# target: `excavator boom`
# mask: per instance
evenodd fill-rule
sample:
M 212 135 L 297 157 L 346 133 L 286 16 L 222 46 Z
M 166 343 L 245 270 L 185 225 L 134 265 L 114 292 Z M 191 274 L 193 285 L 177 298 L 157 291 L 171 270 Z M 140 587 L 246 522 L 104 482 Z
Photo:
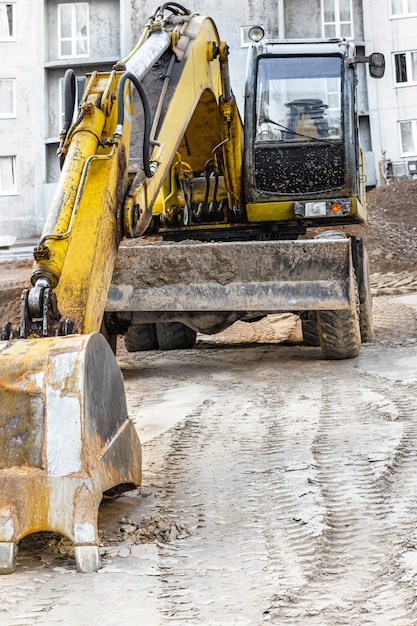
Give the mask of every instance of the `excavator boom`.
M 78 571 L 95 571 L 99 566 L 97 515 L 103 492 L 118 486 L 127 489 L 141 484 L 141 447 L 137 432 L 127 413 L 122 376 L 115 357 L 117 335 L 124 335 L 127 349 L 191 347 L 198 331 L 215 334 L 238 319 L 250 322 L 273 312 L 294 311 L 330 360 L 357 357 L 361 343 L 373 337 L 366 252 L 361 241 L 332 230 L 334 226 L 364 222 L 365 210 L 354 104 L 357 61 L 351 45 L 344 40 L 304 44 L 258 41 L 250 48 L 243 124 L 230 84 L 227 43 L 221 41 L 214 21 L 168 1 L 154 10 L 135 48 L 109 72 L 89 73 L 79 106 L 75 112 L 75 73 L 69 69 L 65 76 L 65 118 L 58 151 L 61 173 L 39 244 L 35 247 L 31 286 L 22 293 L 20 324 L 4 323 L 0 340 L 0 551 L 0 573 L 14 572 L 19 541 L 26 535 L 41 531 L 59 532 L 73 540 Z M 302 239 L 310 227 L 331 227 L 312 240 Z M 381 75 L 381 55 L 373 61 Z
M 138 435 L 127 414 L 122 375 L 109 344 L 111 339 L 104 324 L 104 313 L 119 243 L 125 232 L 129 235 L 141 233 L 152 218 L 152 207 L 176 156 L 181 138 L 197 107 L 205 116 L 201 123 L 201 136 L 207 123 L 213 123 L 212 138 L 222 144 L 224 125 L 218 110 L 222 87 L 220 55 L 221 45 L 213 21 L 165 4 L 167 14 L 154 13 L 133 53 L 110 72 L 89 75 L 75 121 L 64 125 L 59 151 L 62 171 L 40 241 L 35 250 L 31 288 L 23 292 L 20 326 L 7 323 L 2 327 L 0 347 L 0 445 L 4 451 L 0 463 L 0 574 L 15 570 L 18 543 L 26 534 L 42 531 L 59 532 L 73 540 L 78 570 L 93 571 L 99 567 L 97 513 L 103 492 L 121 484 L 130 489 L 141 482 L 141 449 Z M 156 79 L 150 73 L 163 55 L 176 76 L 176 88 L 162 80 L 162 91 L 178 91 L 177 105 L 161 121 L 155 140 L 158 111 L 153 110 L 155 129 L 149 128 L 150 105 L 141 83 Z M 141 141 L 132 138 L 133 92 L 138 98 L 137 126 Z M 131 143 L 136 149 L 139 141 L 143 147 L 136 161 L 130 158 Z M 231 193 L 237 194 L 238 177 L 231 181 Z M 73 74 L 65 78 L 71 91 Z

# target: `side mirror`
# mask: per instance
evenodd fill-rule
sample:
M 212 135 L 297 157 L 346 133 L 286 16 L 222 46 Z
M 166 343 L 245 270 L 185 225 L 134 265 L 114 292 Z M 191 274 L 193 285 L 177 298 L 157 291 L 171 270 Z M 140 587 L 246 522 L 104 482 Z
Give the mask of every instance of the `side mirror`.
M 369 72 L 372 78 L 383 78 L 385 71 L 385 59 L 383 54 L 375 52 L 369 56 Z

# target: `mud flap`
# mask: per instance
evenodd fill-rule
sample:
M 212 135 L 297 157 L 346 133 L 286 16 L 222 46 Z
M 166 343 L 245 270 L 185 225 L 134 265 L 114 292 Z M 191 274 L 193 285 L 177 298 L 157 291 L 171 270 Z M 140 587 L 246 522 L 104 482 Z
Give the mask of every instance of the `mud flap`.
M 137 486 L 141 481 L 141 445 L 134 426 L 128 417 L 122 375 L 111 349 L 102 335 L 95 334 L 6 342 L 0 342 L 0 548 L 0 574 L 12 573 L 15 568 L 19 541 L 26 535 L 41 531 L 58 532 L 73 541 L 77 570 L 84 572 L 96 571 L 100 566 L 98 543 L 97 515 L 103 492 L 118 485 Z

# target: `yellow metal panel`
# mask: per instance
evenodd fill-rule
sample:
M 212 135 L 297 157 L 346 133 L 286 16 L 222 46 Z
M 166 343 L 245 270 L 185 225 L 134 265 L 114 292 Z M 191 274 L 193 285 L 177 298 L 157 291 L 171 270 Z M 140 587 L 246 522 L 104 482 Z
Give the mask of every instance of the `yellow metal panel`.
M 73 135 L 60 177 L 42 234 L 42 239 L 51 235 L 61 237 L 57 239 L 48 238 L 46 242 L 50 252 L 50 258 L 34 264 L 34 272 L 49 275 L 51 282 L 51 286 L 55 287 L 60 277 L 62 265 L 68 245 L 68 239 L 65 235 L 69 229 L 73 215 L 74 205 L 87 158 L 96 152 L 98 143 L 100 139 L 104 123 L 104 116 L 101 110 L 92 107 L 80 123 Z
M 116 217 L 116 209 L 120 201 L 118 197 L 121 177 L 117 154 L 110 157 L 96 157 L 90 163 L 83 190 L 77 210 L 77 217 L 73 224 L 68 248 L 63 267 L 60 281 L 56 289 L 59 311 L 64 318 L 68 317 L 75 322 L 77 332 L 88 333 L 99 331 L 117 250 Z
M 356 198 L 351 198 L 351 213 L 356 216 L 356 221 L 363 222 L 367 221 L 366 220 L 366 207 L 365 203 L 362 203 L 359 199 L 355 197 Z
M 294 202 L 284 202 L 256 203 L 251 203 L 246 206 L 247 217 L 249 222 L 281 221 L 295 219 L 294 212 Z
M 251 203 L 247 205 L 246 209 L 248 222 L 286 221 L 291 221 L 296 219 L 294 213 L 294 202 L 286 201 L 282 202 Z M 350 217 L 352 222 L 364 222 L 366 218 L 366 210 L 364 204 L 361 203 L 357 197 L 351 197 L 351 209 L 350 216 L 344 216 L 348 224 Z M 309 223 L 313 223 L 314 220 L 309 220 Z

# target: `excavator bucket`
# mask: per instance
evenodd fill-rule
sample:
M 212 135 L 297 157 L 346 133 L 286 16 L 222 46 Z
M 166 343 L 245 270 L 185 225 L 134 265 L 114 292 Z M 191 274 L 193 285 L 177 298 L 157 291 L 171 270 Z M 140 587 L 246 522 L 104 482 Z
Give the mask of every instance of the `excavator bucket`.
M 73 541 L 77 570 L 83 572 L 96 571 L 100 566 L 98 543 L 97 515 L 103 492 L 120 485 L 125 489 L 141 484 L 141 446 L 134 426 L 128 417 L 122 375 L 108 343 L 100 333 L 0 342 L 0 451 L 0 573 L 7 574 L 15 570 L 19 541 L 27 535 L 41 531 L 58 532 Z
M 258 311 L 273 313 L 281 311 L 340 310 L 355 307 L 355 297 L 350 239 L 340 237 L 335 239 L 259 242 L 220 242 L 200 243 L 192 242 L 170 243 L 166 242 L 124 246 L 120 246 L 106 307 L 107 312 L 132 311 L 143 313 L 143 321 L 152 321 L 151 313 L 166 314 L 170 312 L 176 315 L 187 312 L 224 311 Z

